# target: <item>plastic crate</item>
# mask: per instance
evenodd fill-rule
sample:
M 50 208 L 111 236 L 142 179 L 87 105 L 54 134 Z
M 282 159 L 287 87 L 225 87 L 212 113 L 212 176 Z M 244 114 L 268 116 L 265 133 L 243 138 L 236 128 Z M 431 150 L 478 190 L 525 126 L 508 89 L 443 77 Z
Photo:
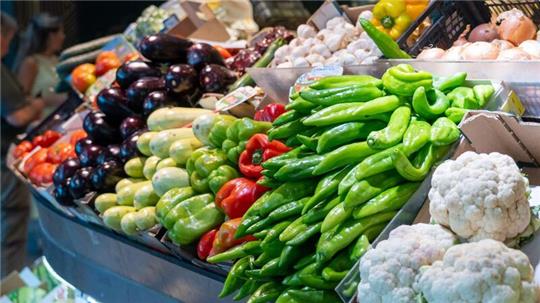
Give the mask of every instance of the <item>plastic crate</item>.
M 444 49 L 450 48 L 464 30 L 470 24 L 472 28 L 480 24 L 489 22 L 492 14 L 496 15 L 513 8 L 517 8 L 523 11 L 523 13 L 532 19 L 535 24 L 540 24 L 540 2 L 536 0 L 496 0 L 474 1 L 446 1 L 438 0 L 431 3 L 426 10 L 403 34 L 398 40 L 400 47 L 411 55 L 416 56 L 426 47 L 438 47 Z M 413 44 L 407 43 L 407 40 L 416 29 L 429 18 L 431 23 Z
M 256 22 L 261 28 L 282 25 L 289 29 L 296 29 L 301 24 L 305 23 L 310 16 L 310 13 L 308 12 L 300 1 L 272 1 L 252 0 L 254 18 Z

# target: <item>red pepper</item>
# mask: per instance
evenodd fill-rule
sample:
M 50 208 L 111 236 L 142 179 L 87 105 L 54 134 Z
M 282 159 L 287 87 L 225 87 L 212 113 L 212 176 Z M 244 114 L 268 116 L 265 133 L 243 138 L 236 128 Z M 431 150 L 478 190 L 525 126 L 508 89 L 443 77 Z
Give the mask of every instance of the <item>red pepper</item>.
M 242 220 L 243 219 L 239 217 L 225 222 L 222 224 L 217 233 L 213 242 L 212 248 L 208 256 L 212 256 L 220 253 L 229 249 L 230 248 L 245 242 L 253 241 L 257 239 L 251 235 L 245 236 L 239 239 L 235 239 L 234 236 L 235 233 Z
M 240 170 L 244 176 L 255 179 L 262 177 L 261 173 L 263 169 L 261 163 L 271 158 L 282 154 L 289 151 L 290 148 L 278 140 L 269 141 L 266 134 L 254 134 L 248 141 L 245 149 L 241 154 L 239 158 L 239 166 Z
M 259 185 L 254 181 L 244 178 L 235 178 L 225 183 L 220 189 L 216 195 L 215 199 L 215 203 L 218 208 L 223 210 L 228 217 L 232 219 L 242 217 L 244 214 L 259 197 L 268 190 L 267 188 Z
M 254 120 L 261 121 L 273 122 L 274 120 L 286 111 L 285 106 L 282 104 L 273 103 L 267 105 L 262 109 L 256 112 L 254 116 Z
M 199 259 L 204 260 L 208 257 L 212 249 L 213 243 L 215 238 L 218 231 L 218 229 L 217 228 L 209 231 L 202 236 L 199 241 L 197 247 L 197 254 L 199 258 Z

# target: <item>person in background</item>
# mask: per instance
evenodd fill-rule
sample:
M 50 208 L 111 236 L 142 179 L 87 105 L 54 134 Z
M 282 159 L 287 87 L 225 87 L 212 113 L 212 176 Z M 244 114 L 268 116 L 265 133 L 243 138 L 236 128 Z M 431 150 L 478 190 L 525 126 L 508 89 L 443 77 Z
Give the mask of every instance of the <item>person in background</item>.
M 56 66 L 58 63 L 58 57 L 57 55 L 62 48 L 65 38 L 62 22 L 60 18 L 44 13 L 32 18 L 29 24 L 21 42 L 19 51 L 15 61 L 15 69 L 18 73 L 18 78 L 23 87 L 24 93 L 33 97 L 41 96 L 46 104 L 43 114 L 41 118 L 45 118 L 57 108 L 62 103 L 66 100 L 67 95 L 54 93 L 54 89 L 60 80 L 56 72 Z
M 45 105 L 41 98 L 26 98 L 22 87 L 10 70 L 2 62 L 1 71 L 1 107 L 1 181 L 0 196 L 1 215 L 0 222 L 1 228 L 0 265 L 2 278 L 14 270 L 19 270 L 24 266 L 26 241 L 30 207 L 30 199 L 28 189 L 6 166 L 6 158 L 9 145 L 16 139 L 16 135 L 24 132 L 29 124 L 39 118 Z M 0 16 L 0 35 L 1 57 L 3 58 L 7 55 L 11 41 L 17 30 L 17 24 L 15 20 L 2 12 Z

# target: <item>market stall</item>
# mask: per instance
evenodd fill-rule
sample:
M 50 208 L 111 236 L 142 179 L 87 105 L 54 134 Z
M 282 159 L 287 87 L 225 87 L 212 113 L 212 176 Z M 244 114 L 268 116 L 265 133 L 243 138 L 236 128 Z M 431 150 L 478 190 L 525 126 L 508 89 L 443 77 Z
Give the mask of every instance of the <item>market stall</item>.
M 504 294 L 509 302 L 539 302 L 540 278 L 535 281 L 533 268 L 539 265 L 540 113 L 540 62 L 539 5 L 536 1 L 501 6 L 491 1 L 473 2 L 383 0 L 372 6 L 342 7 L 329 0 L 294 32 L 278 25 L 252 34 L 250 26 L 232 28 L 217 8 L 183 1 L 148 10 L 126 33 L 68 50 L 58 68 L 79 102 L 67 104 L 10 149 L 9 167 L 30 187 L 36 199 L 45 240 L 45 255 L 58 273 L 80 289 L 105 302 L 224 302 L 238 300 L 252 302 L 375 302 L 396 300 L 446 302 L 451 295 L 474 302 L 495 292 L 478 286 L 494 284 L 512 289 Z M 475 276 L 470 281 L 463 279 L 454 294 L 441 288 L 464 273 Z M 491 250 L 508 257 L 499 263 L 489 264 Z M 451 261 L 468 262 L 475 257 L 484 260 L 464 269 Z M 498 273 L 489 281 L 480 275 L 487 267 Z M 223 34 L 224 39 L 210 42 L 213 29 Z M 194 10 L 212 17 L 202 22 Z M 513 269 L 511 280 L 501 277 Z M 186 32 L 186 21 L 195 27 Z M 246 41 L 232 40 L 253 35 Z

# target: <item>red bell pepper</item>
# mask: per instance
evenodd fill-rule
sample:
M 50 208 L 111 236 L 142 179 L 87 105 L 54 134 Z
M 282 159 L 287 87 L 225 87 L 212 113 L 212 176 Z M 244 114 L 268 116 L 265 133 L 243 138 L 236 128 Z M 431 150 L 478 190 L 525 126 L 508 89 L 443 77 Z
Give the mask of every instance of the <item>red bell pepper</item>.
M 282 104 L 273 103 L 267 105 L 262 109 L 256 112 L 254 116 L 254 120 L 261 121 L 273 122 L 274 120 L 286 111 L 285 106 Z
M 199 259 L 204 260 L 208 257 L 212 249 L 213 243 L 215 238 L 218 231 L 218 229 L 217 228 L 209 231 L 202 236 L 199 241 L 197 247 L 197 254 L 199 258 Z
M 261 163 L 271 158 L 282 154 L 289 151 L 291 149 L 281 142 L 276 140 L 270 141 L 269 142 L 267 134 L 254 134 L 248 141 L 245 149 L 241 154 L 239 158 L 239 166 L 240 170 L 244 176 L 255 179 L 262 177 L 261 173 L 263 169 Z
M 259 185 L 254 181 L 244 178 L 235 178 L 225 183 L 216 194 L 215 203 L 218 208 L 223 210 L 226 215 L 231 219 L 242 217 L 244 214 L 259 197 L 268 190 L 267 188 Z
M 208 256 L 212 256 L 218 254 L 227 250 L 230 248 L 245 242 L 253 241 L 257 239 L 251 235 L 245 236 L 239 239 L 235 239 L 234 236 L 235 233 L 242 220 L 243 219 L 239 217 L 225 222 L 222 224 L 217 233 L 213 242 L 212 248 Z

